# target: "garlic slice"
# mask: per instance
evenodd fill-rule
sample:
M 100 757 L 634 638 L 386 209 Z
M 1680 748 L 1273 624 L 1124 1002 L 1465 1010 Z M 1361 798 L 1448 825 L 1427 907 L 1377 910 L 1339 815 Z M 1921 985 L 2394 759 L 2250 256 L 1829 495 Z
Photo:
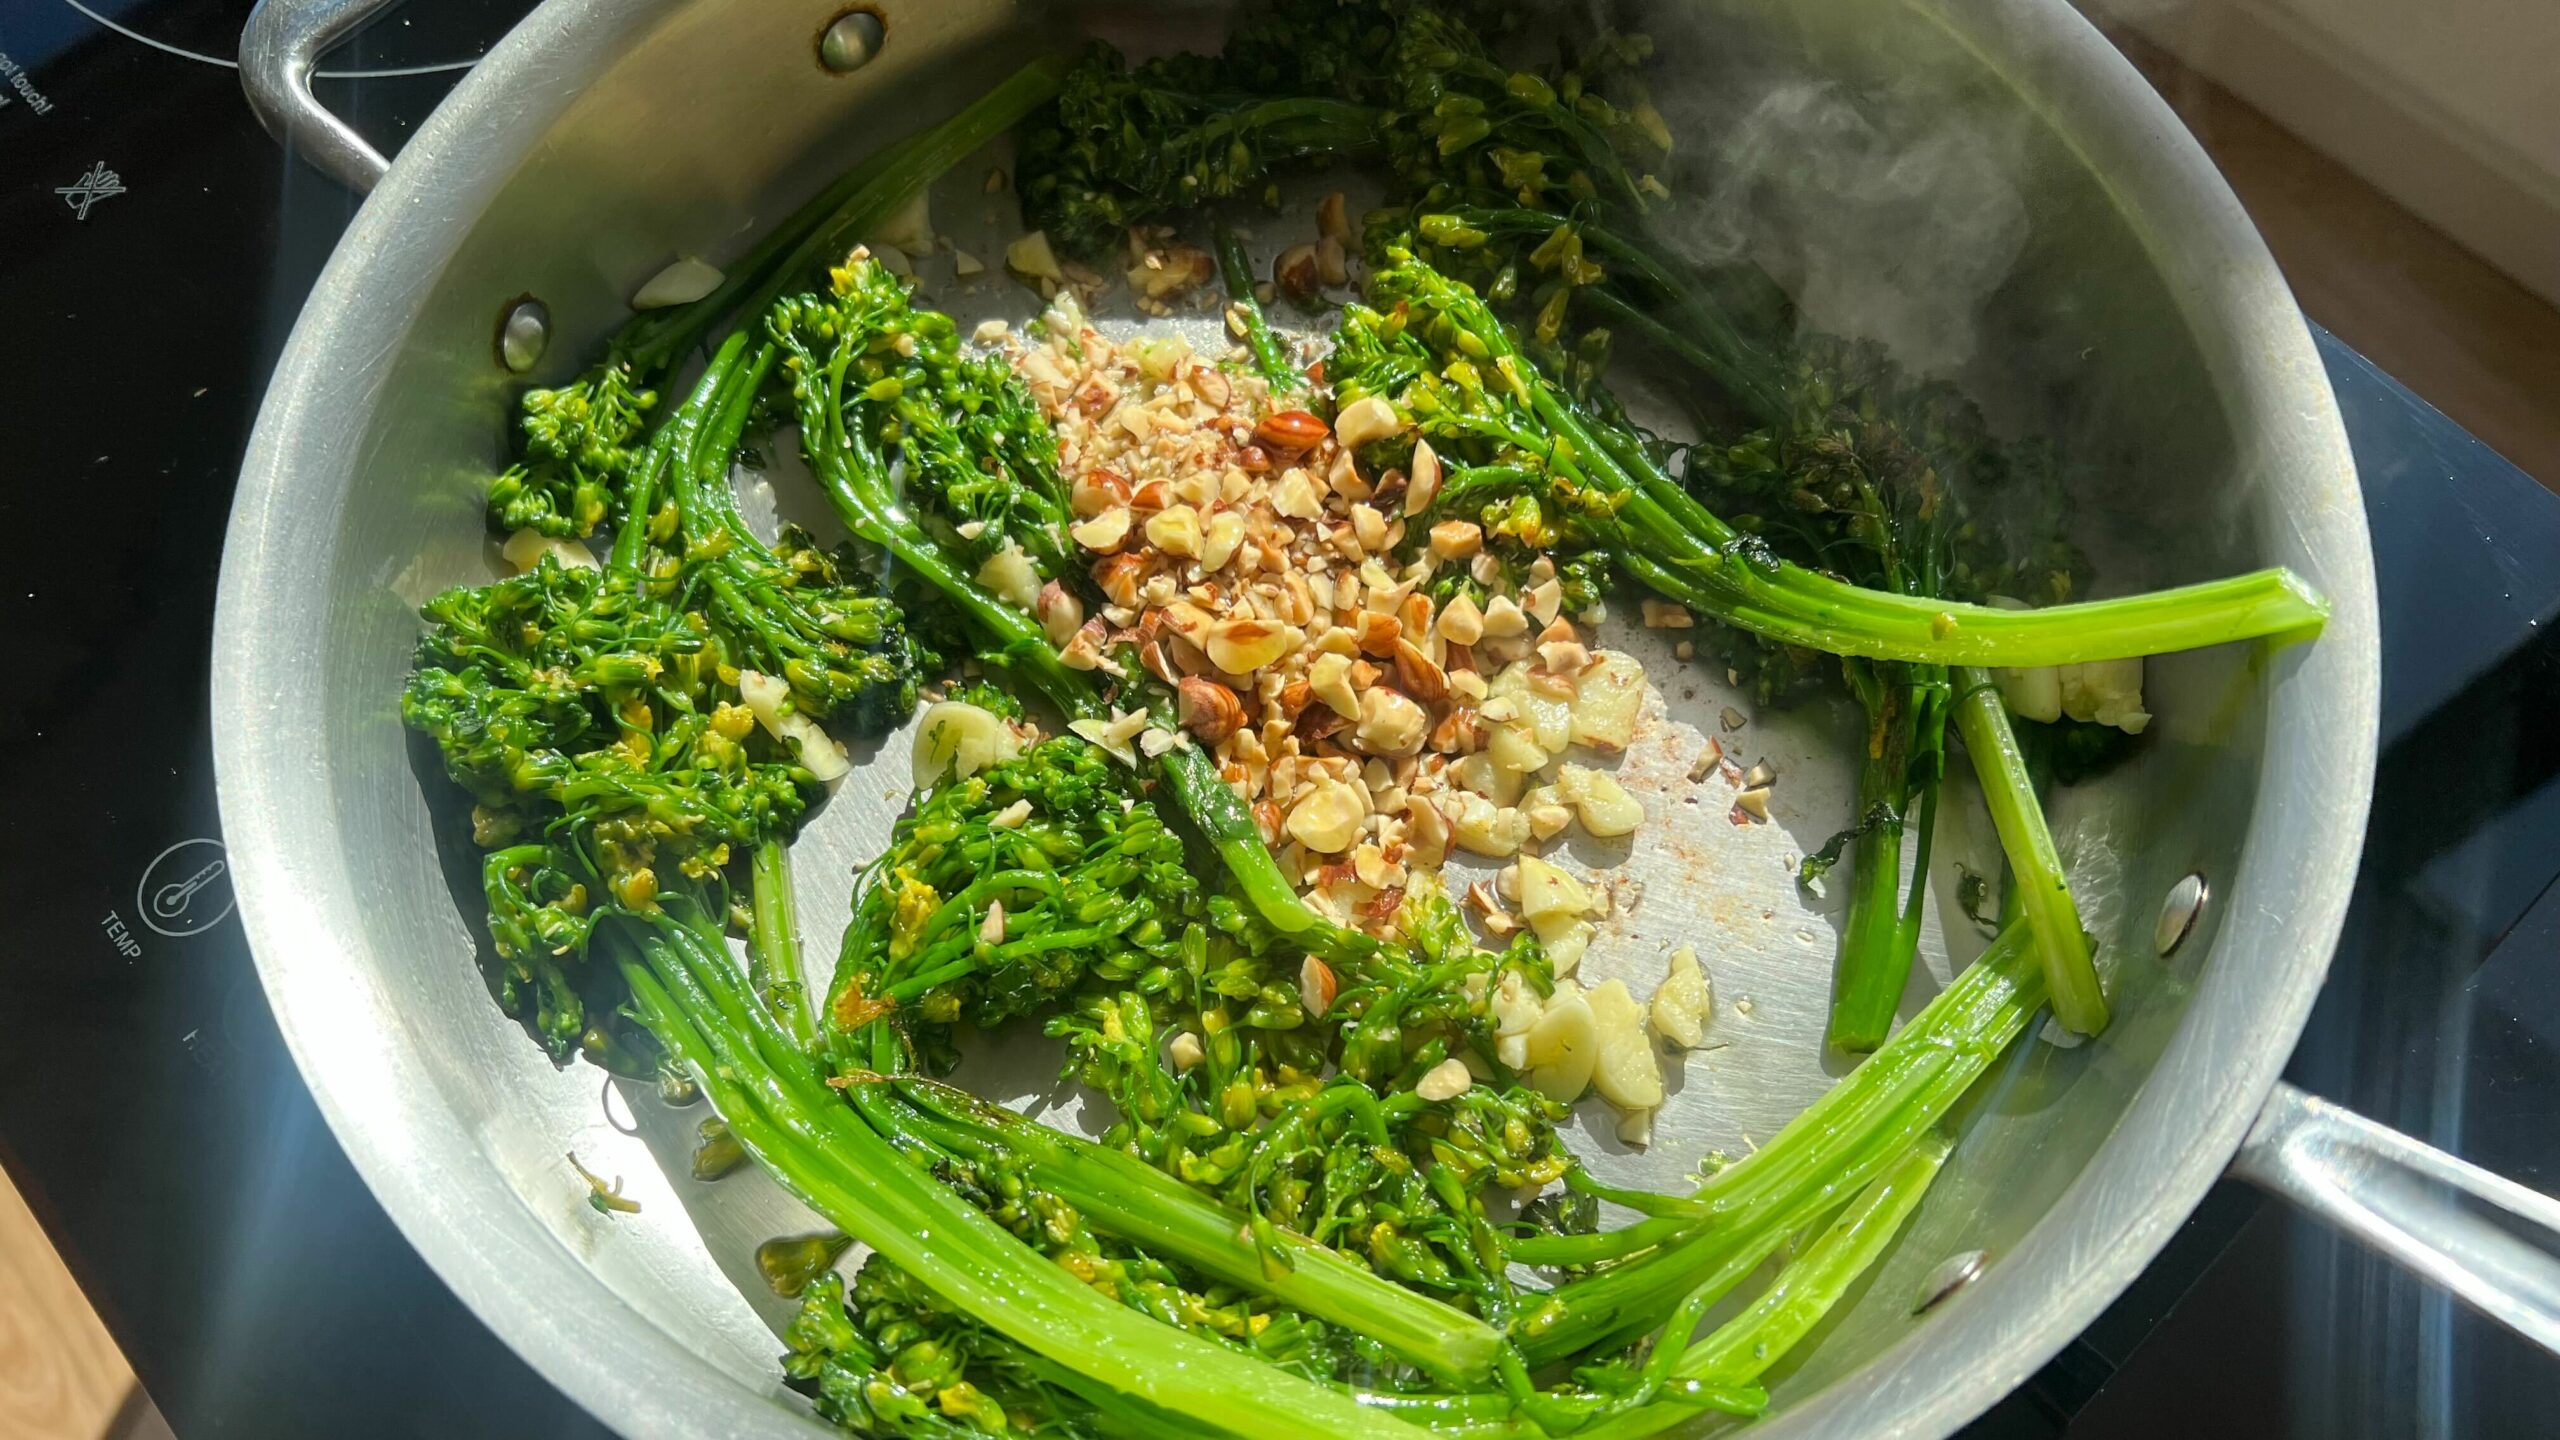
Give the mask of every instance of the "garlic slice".
M 1599 1034 L 1592 1008 L 1582 990 L 1569 982 L 1560 982 L 1535 1025 L 1526 1033 L 1524 1054 L 1529 1066 L 1529 1084 L 1547 1097 L 1564 1104 L 1577 1100 L 1589 1086 L 1599 1055 Z
M 807 713 L 790 708 L 791 692 L 787 681 L 752 670 L 740 671 L 739 686 L 743 702 L 767 732 L 796 750 L 798 761 L 823 783 L 831 783 L 849 772 L 851 765 L 846 750 Z
M 685 256 L 667 265 L 645 282 L 632 296 L 630 304 L 634 311 L 648 311 L 692 303 L 713 293 L 726 279 L 723 271 L 695 257 Z
M 938 782 L 947 772 L 965 777 L 1019 753 L 1020 740 L 999 716 L 981 707 L 958 701 L 943 701 L 928 707 L 920 718 L 911 749 L 911 779 L 919 790 Z

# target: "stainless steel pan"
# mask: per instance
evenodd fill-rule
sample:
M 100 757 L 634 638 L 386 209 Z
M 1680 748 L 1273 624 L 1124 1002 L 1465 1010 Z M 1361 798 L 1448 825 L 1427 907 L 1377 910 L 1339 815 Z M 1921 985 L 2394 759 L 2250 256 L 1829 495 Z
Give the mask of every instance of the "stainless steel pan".
M 681 1178 L 689 1121 L 582 1068 L 556 1072 L 487 1001 L 473 963 L 478 911 L 439 777 L 405 737 L 393 706 L 424 596 L 489 574 L 479 484 L 503 453 L 513 364 L 565 375 L 643 278 L 679 253 L 723 256 L 876 141 L 945 114 L 1025 52 L 1089 17 L 983 0 L 884 1 L 881 30 L 823 0 L 548 0 L 463 81 L 391 165 L 311 100 L 316 55 L 368 18 L 379 0 L 265 0 L 244 37 L 243 77 L 273 129 L 369 198 L 308 301 L 278 367 L 245 465 L 227 539 L 214 643 L 219 791 L 245 919 L 280 1026 L 341 1142 L 398 1224 L 465 1301 L 538 1368 L 611 1424 L 633 1435 L 787 1435 L 818 1429 L 777 1380 L 772 1304 L 753 1279 L 752 1246 L 811 1221 L 754 1176 L 701 1188 Z M 1776 1393 L 1766 1435 L 1945 1435 L 2028 1375 L 2125 1287 L 2226 1169 L 2266 1184 L 2560 1350 L 2560 1265 L 2516 1233 L 2560 1234 L 2560 1206 L 2277 1083 L 2339 931 L 2361 838 L 2376 724 L 2376 619 L 2363 513 L 2335 406 L 2299 313 L 2241 210 L 2179 124 L 2110 48 L 2059 0 L 1736 0 L 1662 7 L 1655 31 L 1753 26 L 1813 77 L 1912 91 L 1996 135 L 2025 226 L 2016 256 L 1966 319 L 1980 330 L 1967 382 L 2091 464 L 2079 513 L 2110 585 L 2130 588 L 2281 562 L 2311 577 L 2337 607 L 2318 644 L 2271 656 L 2215 652 L 2154 661 L 2149 682 L 2162 733 L 2134 769 L 2072 797 L 2055 817 L 2118 981 L 2119 1020 L 2099 1044 L 2023 1046 L 1971 1114 L 1957 1159 L 1871 1287 Z M 1785 858 L 1847 814 L 1845 745 L 1820 711 L 1756 717 L 1733 740 L 1789 774 L 1778 825 L 1721 836 L 1671 820 L 1629 860 L 1649 889 L 1589 964 L 1650 980 L 1665 942 L 1705 937 L 1725 1048 L 1692 1063 L 1648 1153 L 1591 1142 L 1604 1171 L 1657 1182 L 1772 1129 L 1830 1080 L 1819 1053 L 1831 916 L 1787 881 Z M 813 934 L 841 921 L 848 867 L 884 834 L 903 775 L 859 771 L 794 850 Z M 1666 703 L 1649 731 L 1663 756 L 1721 723 L 1717 677 L 1653 654 Z M 1672 111 L 1716 83 L 1667 34 L 1659 93 Z M 1125 33 L 1214 32 L 1216 16 L 1193 9 L 1102 15 Z M 596 1216 L 565 1151 L 641 1199 L 639 1216 Z M 977 224 L 977 168 L 939 201 L 946 230 Z M 1961 921 L 1930 935 L 1931 975 L 1969 948 Z M 1021 314 L 1027 303 L 998 286 L 966 302 Z

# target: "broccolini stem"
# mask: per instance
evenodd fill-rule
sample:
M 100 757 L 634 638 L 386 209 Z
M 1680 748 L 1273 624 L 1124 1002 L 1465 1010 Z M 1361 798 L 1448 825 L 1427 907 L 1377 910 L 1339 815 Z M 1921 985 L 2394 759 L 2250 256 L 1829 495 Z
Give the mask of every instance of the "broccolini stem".
M 1624 298 L 1608 284 L 1586 287 L 1579 292 L 1613 327 L 1635 333 L 1700 372 L 1744 407 L 1753 420 L 1772 427 L 1783 422 L 1785 401 L 1775 385 L 1744 370 L 1740 359 L 1669 325 L 1651 311 Z
M 1951 1148 L 1943 1135 L 1925 1138 L 1867 1186 L 1813 1244 L 1787 1263 L 1768 1287 L 1741 1314 L 1680 1352 L 1672 1370 L 1676 1377 L 1719 1389 L 1747 1385 L 1783 1358 L 1823 1320 L 1896 1237 L 1940 1171 Z M 1642 1440 L 1686 1419 L 1695 1409 L 1676 1402 L 1656 1401 L 1577 1432 L 1578 1440 Z
M 1943 1166 L 1951 1147 L 1943 1134 L 1924 1135 L 1871 1181 L 1813 1244 L 1788 1262 L 1748 1308 L 1711 1334 L 1690 1344 L 1687 1332 L 1702 1311 L 1698 1297 L 1723 1293 L 1718 1285 L 1742 1258 L 1754 1265 L 1785 1238 L 1782 1234 L 1741 1251 L 1695 1291 L 1665 1329 L 1644 1386 L 1631 1397 L 1591 1397 L 1593 1421 L 1571 1432 L 1581 1440 L 1641 1440 L 1707 1409 L 1752 1415 L 1766 1400 L 1753 1384 L 1819 1324 L 1896 1237 Z M 1544 1433 L 1510 1411 L 1508 1395 L 1487 1394 L 1363 1396 L 1369 1403 L 1442 1430 L 1463 1429 L 1469 1440 L 1529 1440 Z
M 1955 717 L 2013 874 L 2013 885 L 2042 960 L 2056 1018 L 2070 1031 L 2095 1035 L 2108 1025 L 2109 1011 L 2091 949 L 2032 780 L 1996 685 L 1986 670 L 1968 667 L 1958 671 Z
M 1585 1170 L 1578 1167 L 1567 1173 L 1564 1182 L 1568 1189 L 1614 1203 L 1649 1217 L 1697 1217 L 1707 1212 L 1691 1198 L 1611 1185 L 1598 1179 Z
M 719 385 L 719 377 L 707 371 L 684 403 L 652 435 L 641 456 L 625 478 L 623 493 L 614 514 L 617 528 L 607 563 L 609 569 L 625 575 L 638 575 L 647 545 L 649 516 L 659 500 L 658 489 L 669 469 L 687 452 Z
M 1845 1051 L 1862 1054 L 1879 1046 L 1889 1032 L 1916 953 L 1917 932 L 1902 926 L 1902 822 L 1898 814 L 1893 820 L 1873 826 L 1853 842 L 1851 856 L 1853 890 L 1838 949 L 1828 1033 L 1830 1043 Z M 1884 765 L 1871 757 L 1862 767 L 1860 791 L 1861 813 L 1876 802 L 1868 795 Z M 1925 871 L 1914 875 L 1912 890 L 1915 902 L 1926 883 Z
M 1275 162 L 1313 157 L 1346 162 L 1374 152 L 1383 144 L 1383 113 L 1371 107 L 1321 96 L 1289 96 L 1251 103 L 1213 119 L 1201 127 L 1202 137 L 1213 137 L 1223 132 L 1235 146 L 1248 144 L 1263 157 L 1266 168 L 1276 168 Z
M 1840 1300 L 1850 1285 L 1879 1257 L 1923 1199 L 1952 1151 L 1947 1137 L 1935 1133 L 1919 1142 L 1863 1191 L 1816 1242 L 1795 1257 L 1749 1308 L 1691 1348 L 1678 1367 L 1679 1374 L 1715 1384 L 1751 1383 L 1789 1352 Z
M 1593 1394 L 1543 1394 L 1538 1397 L 1541 1423 L 1518 1414 L 1520 1401 L 1505 1391 L 1486 1391 L 1455 1394 L 1356 1390 L 1361 1403 L 1446 1436 L 1462 1436 L 1466 1440 L 1547 1440 L 1548 1436 L 1613 1434 L 1597 1428 L 1574 1429 L 1575 1417 L 1605 1414 L 1616 1398 Z M 1673 1422 L 1709 1411 L 1744 1417 L 1758 1416 L 1767 1410 L 1767 1391 L 1756 1385 L 1719 1385 L 1674 1378 L 1642 1415 L 1657 1409 L 1669 1414 Z
M 2044 984 L 2028 928 L 2020 924 L 2004 931 L 1974 963 L 1863 1065 L 1801 1113 L 1758 1151 L 1710 1176 L 1694 1197 L 1705 1216 L 1654 1254 L 1561 1285 L 1513 1327 L 1513 1338 L 1530 1365 L 1544 1364 L 1598 1345 L 1630 1340 L 1654 1326 L 1684 1296 L 1740 1263 L 1743 1274 L 1792 1230 L 1880 1174 L 1937 1124 L 2044 1004 Z
M 1626 568 L 1667 597 L 1776 640 L 1842 656 L 1936 664 L 2026 667 L 2144 656 L 2261 637 L 2287 644 L 2314 637 L 2325 623 L 2328 603 L 2291 571 L 2277 568 L 2131 596 L 2021 611 L 1870 591 L 1734 547 L 1665 554 L 1631 554 Z M 1632 543 L 1659 545 L 1644 527 L 1671 521 L 1661 508 L 1638 498 L 1623 510 Z
M 1513 1337 L 1525 1360 L 1534 1366 L 1551 1363 L 1585 1351 L 1615 1349 L 1658 1329 L 1667 1310 L 1687 1302 L 1713 1303 L 1749 1277 L 1784 1241 L 1788 1233 L 1810 1221 L 1837 1198 L 1830 1186 L 1790 1198 L 1781 1208 L 1753 1217 L 1730 1231 L 1693 1232 L 1688 1239 L 1657 1254 L 1558 1287 L 1545 1304 L 1532 1308 Z M 1859 1161 L 1871 1167 L 1889 1157 L 1861 1155 Z
M 809 1008 L 806 975 L 797 934 L 796 907 L 786 844 L 778 836 L 761 842 L 751 855 L 752 927 L 750 937 L 751 983 L 770 1009 L 780 1017 L 796 1043 L 804 1049 L 815 1041 L 814 1025 Z
M 1242 1435 L 1297 1436 L 1311 1428 L 1388 1440 L 1422 1433 L 1326 1387 L 1147 1317 L 1108 1298 L 1027 1248 L 933 1176 L 910 1162 L 851 1108 L 835 1102 L 771 1016 L 745 1001 L 728 961 L 680 926 L 661 921 L 640 940 L 613 939 L 639 1018 L 697 1078 L 757 1162 L 829 1220 L 917 1279 L 953 1308 L 1048 1359 L 1150 1403 Z
M 1915 955 L 1924 920 L 1924 903 L 1932 855 L 1937 810 L 1941 793 L 1939 783 L 1933 779 L 1920 793 L 1913 851 L 1914 882 L 1906 898 L 1903 913 L 1898 923 L 1900 944 L 1905 955 Z
M 1852 845 L 1853 889 L 1838 952 L 1829 1033 L 1831 1043 L 1854 1054 L 1873 1050 L 1888 1034 L 1916 953 L 1928 882 L 1937 789 L 1934 765 L 1914 787 L 1913 758 L 1940 743 L 1923 730 L 1943 733 L 1944 713 L 1931 696 L 1944 685 L 1934 669 L 1910 685 L 1894 674 L 1862 674 L 1859 662 L 1851 662 L 1852 684 L 1870 715 L 1870 739 L 1862 762 L 1858 800 L 1861 830 Z M 1914 867 L 1908 892 L 1902 888 L 1903 836 L 1916 824 Z
M 2324 624 L 2328 605 L 2298 577 L 2281 568 L 2111 600 L 2011 611 L 1858 587 L 1777 559 L 1703 506 L 1655 463 L 1637 435 L 1614 424 L 1595 425 L 1541 375 L 1491 310 L 1472 290 L 1407 257 L 1377 275 L 1383 295 L 1429 306 L 1462 332 L 1487 386 L 1517 399 L 1546 433 L 1489 435 L 1584 479 L 1617 509 L 1594 520 L 1632 575 L 1676 601 L 1771 638 L 1837 655 L 1932 664 L 2034 666 L 2146 655 L 2260 637 L 2308 639 Z M 1459 418 L 1482 428 L 1501 422 Z
M 1185 745 L 1168 751 L 1158 761 L 1158 772 L 1172 790 L 1177 804 L 1212 844 L 1253 911 L 1282 936 L 1354 974 L 1364 974 L 1378 961 L 1383 949 L 1377 938 L 1330 922 L 1302 900 L 1284 876 L 1241 799 L 1217 771 L 1215 760 L 1201 747 Z
M 2261 637 L 2285 643 L 2314 637 L 2327 619 L 2328 603 L 2288 569 L 2277 568 L 2120 598 L 2017 611 L 1862 588 L 1754 552 L 1638 451 L 1630 436 L 1608 435 L 1613 466 L 1624 454 L 1636 460 L 1645 491 L 1624 512 L 1637 544 L 1656 538 L 1653 524 L 1678 525 L 1713 547 L 1657 557 L 1665 572 L 1690 600 L 1718 617 L 1779 640 L 1844 656 L 1934 664 L 2032 666 L 2151 655 Z M 1550 394 L 1544 407 L 1571 424 L 1548 423 L 1575 446 L 1600 442 Z
M 1695 1231 L 1696 1219 L 1662 1215 L 1608 1230 L 1579 1234 L 1538 1234 L 1508 1240 L 1504 1247 L 1506 1257 L 1516 1263 L 1542 1267 L 1586 1266 L 1660 1248 Z
M 1482 1320 L 1395 1284 L 1321 1244 L 1273 1229 L 1274 1255 L 1240 1236 L 1241 1218 L 1181 1181 L 1119 1150 L 1048 1128 L 937 1082 L 903 1078 L 896 1088 L 935 1121 L 926 1131 L 943 1148 L 988 1158 L 1015 1157 L 1035 1183 L 1075 1208 L 1087 1223 L 1195 1267 L 1225 1283 L 1265 1295 L 1368 1336 L 1451 1384 L 1479 1382 L 1491 1374 L 1504 1340 Z
M 1216 232 L 1218 259 L 1233 315 L 1241 319 L 1245 340 L 1257 370 L 1269 385 L 1274 400 L 1295 399 L 1308 390 L 1307 376 L 1292 363 L 1287 346 L 1270 326 L 1255 293 L 1253 267 L 1237 235 L 1222 225 Z

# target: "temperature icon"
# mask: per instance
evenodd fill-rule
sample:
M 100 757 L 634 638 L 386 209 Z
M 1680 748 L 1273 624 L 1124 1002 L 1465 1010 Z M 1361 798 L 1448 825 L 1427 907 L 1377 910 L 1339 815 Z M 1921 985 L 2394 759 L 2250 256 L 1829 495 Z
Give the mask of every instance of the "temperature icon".
M 145 871 L 136 891 L 136 908 L 147 927 L 163 935 L 179 938 L 201 933 L 229 915 L 234 903 L 227 858 L 220 842 L 209 837 L 179 841 L 156 856 Z

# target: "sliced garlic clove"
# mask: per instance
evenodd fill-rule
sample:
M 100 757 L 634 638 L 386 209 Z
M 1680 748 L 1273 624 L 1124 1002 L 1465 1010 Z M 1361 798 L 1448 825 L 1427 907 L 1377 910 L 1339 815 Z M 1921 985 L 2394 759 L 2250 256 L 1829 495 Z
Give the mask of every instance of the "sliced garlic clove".
M 850 772 L 849 754 L 811 715 L 793 708 L 789 682 L 754 671 L 741 671 L 739 685 L 742 701 L 767 732 L 793 749 L 800 763 L 823 783 L 831 783 Z
M 1673 950 L 1668 960 L 1666 976 L 1653 995 L 1650 1006 L 1650 1018 L 1655 1032 L 1688 1050 L 1699 1046 L 1711 1007 L 1712 990 L 1693 948 L 1683 945 Z
M 1599 1046 L 1593 1079 L 1603 1097 L 1622 1110 L 1649 1110 L 1663 1103 L 1664 1089 L 1659 1063 L 1645 1028 L 1645 1011 L 1637 1005 L 1622 980 L 1610 979 L 1589 993 L 1587 1002 L 1593 1013 Z
M 1557 920 L 1575 920 L 1585 917 L 1592 909 L 1588 889 L 1577 879 L 1538 857 L 1523 854 L 1518 861 L 1519 885 L 1519 904 L 1522 915 L 1535 927 Z
M 1018 754 L 1021 740 L 1000 717 L 982 707 L 958 701 L 942 701 L 928 707 L 919 719 L 911 749 L 911 780 L 918 789 L 927 788 L 949 773 L 964 777 Z
M 565 567 L 581 569 L 601 569 L 600 565 L 593 553 L 586 545 L 576 540 L 550 536 L 528 527 L 513 532 L 501 547 L 500 555 L 520 573 L 533 571 L 546 554 Z
M 655 274 L 633 294 L 630 304 L 634 311 L 646 311 L 688 304 L 707 297 L 719 288 L 725 278 L 721 270 L 695 257 L 687 256 L 674 261 Z
M 1571 704 L 1571 741 L 1613 754 L 1624 751 L 1632 739 L 1642 707 L 1646 688 L 1645 672 L 1640 662 L 1623 652 L 1604 650 L 1593 652 L 1592 663 L 1578 675 L 1576 695 Z
M 1525 1036 L 1525 1055 L 1529 1068 L 1529 1083 L 1543 1095 L 1560 1103 L 1573 1103 L 1589 1087 L 1599 1054 L 1599 1034 L 1591 1007 L 1580 987 L 1560 982 L 1538 1021 Z

